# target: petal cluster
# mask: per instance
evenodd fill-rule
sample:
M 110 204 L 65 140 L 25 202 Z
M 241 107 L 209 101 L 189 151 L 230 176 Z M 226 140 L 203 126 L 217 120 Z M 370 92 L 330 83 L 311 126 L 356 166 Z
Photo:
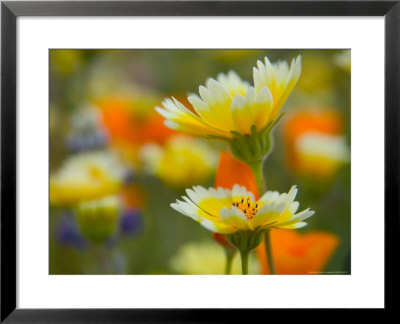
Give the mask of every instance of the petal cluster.
M 259 200 L 255 201 L 253 193 L 249 192 L 244 186 L 234 185 L 232 190 L 221 188 L 212 188 L 206 189 L 200 186 L 196 186 L 191 189 L 186 190 L 187 196 L 182 196 L 182 200 L 177 200 L 177 202 L 170 204 L 172 208 L 198 222 L 204 227 L 213 232 L 217 232 L 223 234 L 229 234 L 243 230 L 265 230 L 271 228 L 281 228 L 292 229 L 304 227 L 308 224 L 303 221 L 315 214 L 309 208 L 296 214 L 300 204 L 294 200 L 297 193 L 297 189 L 294 185 L 288 193 L 279 193 L 275 191 L 267 191 Z
M 194 184 L 204 183 L 214 172 L 217 159 L 217 152 L 212 148 L 207 145 L 202 139 L 183 136 L 175 136 L 167 141 L 165 145 L 161 146 L 156 144 L 148 144 L 143 147 L 140 152 L 140 158 L 148 171 L 153 174 L 159 177 L 163 182 L 176 188 L 186 188 Z
M 199 95 L 191 95 L 187 98 L 194 109 L 190 110 L 174 98 L 164 100 L 161 107 L 156 107 L 157 111 L 166 118 L 165 124 L 169 127 L 193 135 L 209 135 L 230 138 L 232 137 L 231 130 L 244 134 L 250 134 L 252 125 L 256 126 L 257 130 L 261 130 L 277 117 L 284 103 L 296 84 L 301 72 L 301 57 L 292 60 L 290 67 L 285 60 L 272 64 L 266 56 L 264 62 L 258 61 L 253 73 L 254 84 L 252 85 L 242 80 L 233 70 L 227 74 L 219 74 L 216 79 L 211 78 L 207 80 L 205 86 L 199 86 Z
M 126 171 L 125 167 L 121 164 L 116 155 L 110 152 L 102 151 L 97 152 L 90 152 L 72 156 L 65 160 L 61 168 L 50 177 L 50 203 L 53 205 L 72 205 L 82 201 L 98 199 L 104 196 L 115 194 L 121 187 Z

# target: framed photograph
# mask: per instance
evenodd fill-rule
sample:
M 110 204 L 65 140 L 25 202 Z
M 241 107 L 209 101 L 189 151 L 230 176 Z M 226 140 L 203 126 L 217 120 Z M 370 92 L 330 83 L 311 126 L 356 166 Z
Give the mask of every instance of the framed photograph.
M 395 302 L 389 298 L 395 278 L 389 255 L 397 253 L 399 226 L 398 214 L 400 5 L 398 1 L 86 1 L 3 1 L 1 7 L 1 140 L 1 320 L 8 323 L 31 322 L 231 322 L 239 313 L 263 315 L 269 309 L 361 308 L 390 309 Z

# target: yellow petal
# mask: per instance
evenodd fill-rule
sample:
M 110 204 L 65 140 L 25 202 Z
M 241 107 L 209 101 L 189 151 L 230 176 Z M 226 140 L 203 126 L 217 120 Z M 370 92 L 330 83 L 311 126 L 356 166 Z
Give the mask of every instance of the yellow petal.
M 237 229 L 238 230 L 248 230 L 250 226 L 248 225 L 250 224 L 247 218 L 240 210 L 235 207 L 230 207 L 232 208 L 227 208 L 221 209 L 220 214 L 220 216 L 223 222 L 228 225 Z
M 301 72 L 301 57 L 300 55 L 295 59 L 293 59 L 289 69 L 288 65 L 286 61 L 282 61 L 272 64 L 266 56 L 263 64 L 260 60 L 257 63 L 257 68 L 253 68 L 253 75 L 255 87 L 258 93 L 264 87 L 268 87 L 273 97 L 273 109 L 271 113 L 271 118 L 275 119 L 284 103 L 287 99 L 297 82 Z
M 231 110 L 232 97 L 226 88 L 220 83 L 213 79 L 208 79 L 206 86 L 208 87 L 200 86 L 199 91 L 201 99 L 208 105 L 208 114 L 205 115 L 205 119 L 207 123 L 216 128 L 224 131 L 229 132 L 234 129 L 234 125 L 232 117 L 230 110 Z
M 252 225 L 255 229 L 256 228 L 260 226 L 262 227 L 270 224 L 275 222 L 279 217 L 285 207 L 286 206 L 282 203 L 278 204 L 273 203 L 271 204 L 266 204 L 262 206 L 255 216 L 252 221 Z
M 238 94 L 234 97 L 234 98 L 232 102 L 231 109 L 232 116 L 235 124 L 235 129 L 233 130 L 237 130 L 239 133 L 246 134 L 250 134 L 251 130 L 252 123 L 254 122 L 248 115 L 248 108 L 250 108 L 246 105 L 246 101 L 245 98 Z
M 212 188 L 208 189 L 208 190 L 200 186 L 197 186 L 192 189 L 187 189 L 186 192 L 190 199 L 201 209 L 207 213 L 214 215 L 219 215 L 220 210 L 223 208 L 230 207 L 232 204 L 231 190 L 220 188 L 216 189 Z
M 316 213 L 314 211 L 310 211 L 309 207 L 308 209 L 305 210 L 291 217 L 292 218 L 286 221 L 282 221 L 280 218 L 279 221 L 275 224 L 273 224 L 277 227 L 289 226 L 297 223 L 301 222 L 310 217 Z
M 213 222 L 209 220 L 202 220 L 200 223 L 202 226 L 211 231 L 214 232 L 222 234 L 229 234 L 237 231 L 238 230 L 234 227 L 224 223 L 214 222 Z
M 178 130 L 194 135 L 199 135 L 201 136 L 210 135 L 222 136 L 227 135 L 225 133 L 213 128 L 208 125 L 198 116 L 193 113 L 189 110 L 182 104 L 174 98 L 164 100 L 162 104 L 164 108 L 156 107 L 156 111 L 160 114 L 167 119 L 165 123 L 167 127 Z

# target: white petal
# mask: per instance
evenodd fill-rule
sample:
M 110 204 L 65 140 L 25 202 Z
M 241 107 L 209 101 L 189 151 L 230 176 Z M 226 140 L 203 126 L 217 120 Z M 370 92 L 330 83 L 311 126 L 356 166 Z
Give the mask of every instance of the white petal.
M 251 201 L 255 201 L 255 199 L 253 193 L 247 190 L 246 187 L 235 184 L 232 190 L 232 198 L 245 197 L 251 196 L 249 197 L 253 200 Z
M 200 86 L 199 89 L 199 93 L 202 100 L 206 103 L 210 105 L 213 105 L 214 103 L 214 99 L 211 92 L 205 87 L 204 86 Z
M 242 95 L 238 94 L 233 98 L 231 106 L 232 111 L 233 110 L 237 109 L 242 110 L 246 105 L 246 101 L 244 97 Z
M 266 204 L 261 207 L 256 214 L 252 221 L 253 228 L 254 227 L 256 227 L 270 224 L 274 222 L 280 215 L 286 206 L 282 203 L 278 205 L 274 203 L 270 205 Z
M 273 99 L 271 92 L 268 87 L 267 88 L 266 86 L 262 88 L 257 95 L 257 99 L 256 99 L 258 103 L 263 104 L 270 103 L 272 107 Z
M 306 222 L 299 222 L 294 224 L 282 226 L 276 226 L 277 228 L 288 229 L 299 229 L 304 227 L 308 225 Z M 275 227 L 275 226 L 276 225 L 272 226 Z
M 296 201 L 292 203 L 289 206 L 289 211 L 293 214 L 295 214 L 297 211 L 299 207 L 299 202 Z
M 286 202 L 286 204 L 289 204 L 293 202 L 297 194 L 298 190 L 296 185 L 294 185 L 290 190 L 287 195 Z
M 202 219 L 200 223 L 202 226 L 210 231 L 222 234 L 229 234 L 235 232 L 236 230 L 234 227 L 228 226 L 222 223 L 215 223 L 209 220 L 205 219 Z
M 209 108 L 207 104 L 196 95 L 192 95 L 187 98 L 188 100 L 192 105 L 196 112 L 200 114 L 200 112 L 205 110 L 209 110 Z
M 245 230 L 249 228 L 249 222 L 247 218 L 239 209 L 235 207 L 230 207 L 232 208 L 224 208 L 220 210 L 220 217 L 223 221 L 224 223 L 239 229 L 243 229 Z
M 198 203 L 208 198 L 212 198 L 221 199 L 231 197 L 231 191 L 228 189 L 220 188 L 214 189 L 216 188 L 211 188 L 207 189 L 201 186 L 194 186 L 193 189 L 186 189 L 187 194 L 193 202 Z
M 229 100 L 231 100 L 231 97 L 229 93 L 225 87 L 214 79 L 209 79 L 207 82 L 207 87 L 210 92 L 212 95 L 213 99 L 212 103 L 222 104 L 226 103 Z
M 183 202 L 179 200 L 178 199 L 176 203 L 171 203 L 170 206 L 174 209 L 180 213 L 189 217 L 198 222 L 200 222 L 201 218 L 201 217 L 198 216 L 197 211 L 195 208 L 186 202 Z
M 260 202 L 264 202 L 269 204 L 277 200 L 280 195 L 279 192 L 275 191 L 267 191 L 259 200 Z

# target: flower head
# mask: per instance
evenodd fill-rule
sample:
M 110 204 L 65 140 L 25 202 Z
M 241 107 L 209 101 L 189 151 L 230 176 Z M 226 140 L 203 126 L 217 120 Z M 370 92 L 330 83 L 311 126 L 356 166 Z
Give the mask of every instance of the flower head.
M 245 187 L 235 185 L 232 190 L 221 188 L 209 188 L 208 190 L 200 186 L 197 186 L 186 190 L 187 196 L 182 197 L 183 201 L 177 200 L 177 202 L 171 204 L 171 207 L 183 214 L 190 217 L 212 232 L 217 232 L 223 234 L 229 234 L 241 231 L 253 231 L 266 230 L 272 228 L 283 228 L 292 229 L 304 227 L 308 224 L 303 221 L 315 213 L 309 209 L 303 211 L 296 214 L 300 204 L 294 200 L 297 193 L 297 189 L 294 185 L 289 192 L 281 194 L 270 191 L 266 192 L 260 199 L 256 200 L 252 192 L 247 191 Z
M 159 101 L 155 95 L 145 95 L 141 94 L 131 98 L 126 96 L 122 97 L 111 97 L 100 100 L 96 103 L 101 111 L 102 121 L 110 137 L 110 143 L 120 154 L 122 159 L 134 164 L 139 165 L 138 156 L 138 152 L 142 146 L 150 143 L 155 144 L 162 145 L 172 136 L 177 133 L 166 127 L 162 116 L 156 113 L 153 108 Z
M 117 97 L 111 97 L 96 102 L 102 114 L 102 121 L 109 132 L 113 143 L 126 143 L 132 146 L 139 146 L 151 142 L 162 144 L 170 137 L 176 134 L 163 124 L 163 119 L 152 109 L 159 101 L 158 97 L 150 95 L 144 96 L 143 94 L 142 97 L 138 96 L 134 99 L 126 97 L 121 98 Z
M 259 133 L 266 128 L 278 115 L 284 103 L 296 84 L 301 72 L 301 59 L 300 55 L 292 61 L 290 68 L 286 60 L 272 64 L 266 56 L 264 63 L 259 61 L 253 71 L 254 85 L 249 84 L 241 79 L 233 70 L 227 74 L 219 74 L 216 80 L 212 78 L 207 80 L 205 86 L 199 86 L 199 95 L 190 95 L 187 100 L 192 104 L 194 112 L 190 111 L 184 105 L 174 98 L 164 100 L 161 108 L 157 106 L 156 110 L 167 119 L 165 123 L 168 127 L 187 133 L 202 136 L 211 135 L 230 139 L 234 137 L 233 132 L 237 132 L 241 134 L 251 134 L 254 126 Z
M 149 172 L 157 176 L 167 184 L 177 188 L 184 188 L 194 184 L 203 183 L 211 176 L 215 169 L 215 165 L 217 158 L 216 151 L 211 148 L 200 139 L 183 136 L 174 136 L 163 146 L 152 144 L 148 144 L 141 149 L 140 156 L 142 161 Z
M 321 272 L 329 261 L 339 244 L 339 238 L 334 234 L 322 231 L 313 231 L 303 234 L 294 231 L 286 230 L 271 230 L 272 254 L 274 256 L 275 266 L 277 274 L 315 274 Z M 270 273 L 268 267 L 264 247 L 262 245 L 255 250 L 262 266 L 262 272 L 266 274 Z
M 97 152 L 83 153 L 78 155 L 72 156 L 65 160 L 61 168 L 50 177 L 50 203 L 53 205 L 72 205 L 85 200 L 91 200 L 100 198 L 104 196 L 114 194 L 121 188 L 125 172 L 125 168 L 120 164 L 116 156 L 109 152 Z

